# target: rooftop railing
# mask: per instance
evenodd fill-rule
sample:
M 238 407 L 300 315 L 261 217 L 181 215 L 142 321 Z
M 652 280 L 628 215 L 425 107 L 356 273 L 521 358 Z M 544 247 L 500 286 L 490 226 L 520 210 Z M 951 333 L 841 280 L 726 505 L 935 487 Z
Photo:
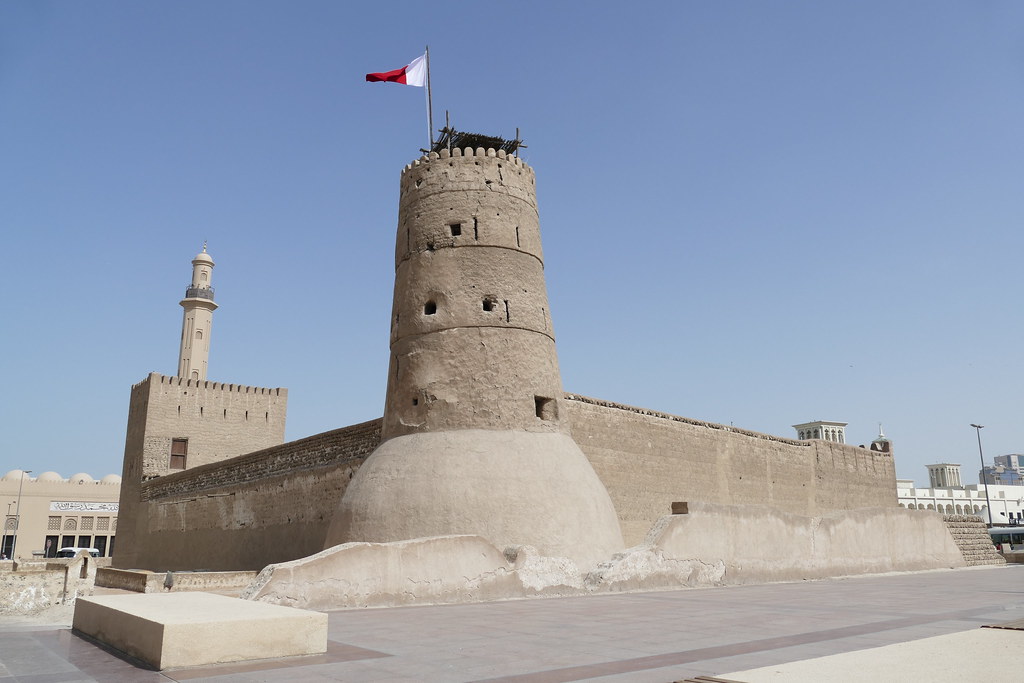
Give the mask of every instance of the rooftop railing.
M 214 288 L 210 287 L 191 287 L 186 288 L 185 298 L 199 298 L 203 299 L 214 300 Z

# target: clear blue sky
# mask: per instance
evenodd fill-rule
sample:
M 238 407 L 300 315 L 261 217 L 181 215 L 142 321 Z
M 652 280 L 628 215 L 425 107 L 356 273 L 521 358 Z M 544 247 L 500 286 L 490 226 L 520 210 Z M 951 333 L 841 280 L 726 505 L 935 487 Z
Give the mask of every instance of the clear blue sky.
M 383 412 L 399 173 L 427 141 L 422 89 L 364 82 L 364 73 L 399 68 L 431 45 L 435 123 L 449 110 L 457 128 L 526 139 L 524 158 L 536 169 L 549 291 L 566 390 L 779 435 L 793 435 L 792 424 L 818 419 L 847 421 L 849 442 L 867 444 L 881 423 L 895 444 L 898 476 L 926 481 L 926 462 L 963 462 L 966 481 L 975 482 L 979 455 L 970 422 L 982 422 L 986 456 L 1023 451 L 1021 263 L 1024 243 L 1024 3 L 1011 1 L 499 3 L 181 2 L 8 1 L 0 4 L 0 215 L 8 286 L 3 300 L 1 469 L 119 474 L 130 386 L 151 372 L 175 373 L 181 322 L 179 300 L 190 277 L 190 260 L 208 239 L 219 305 L 213 326 L 210 380 L 289 389 L 289 440 L 379 416 Z

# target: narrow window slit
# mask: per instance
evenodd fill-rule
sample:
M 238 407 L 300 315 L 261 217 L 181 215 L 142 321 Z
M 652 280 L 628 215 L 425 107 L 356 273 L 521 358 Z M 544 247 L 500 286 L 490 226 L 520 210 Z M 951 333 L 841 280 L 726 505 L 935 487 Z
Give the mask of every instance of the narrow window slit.
M 474 216 L 473 221 L 474 240 L 478 240 L 479 239 L 478 230 L 478 219 Z
M 521 247 L 519 230 L 519 226 L 515 226 L 516 241 L 517 247 Z
M 508 300 L 504 300 L 505 309 L 506 317 L 506 322 L 510 322 L 510 313 L 509 302 Z

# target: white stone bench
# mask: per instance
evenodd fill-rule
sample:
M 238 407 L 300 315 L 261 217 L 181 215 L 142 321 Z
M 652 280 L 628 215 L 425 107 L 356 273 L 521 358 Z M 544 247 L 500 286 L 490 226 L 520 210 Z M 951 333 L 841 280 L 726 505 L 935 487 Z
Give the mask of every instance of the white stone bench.
M 326 653 L 327 639 L 327 614 L 244 600 L 208 593 L 188 593 L 97 596 L 77 599 L 73 621 L 73 630 L 140 660 L 158 670 L 167 668 Z

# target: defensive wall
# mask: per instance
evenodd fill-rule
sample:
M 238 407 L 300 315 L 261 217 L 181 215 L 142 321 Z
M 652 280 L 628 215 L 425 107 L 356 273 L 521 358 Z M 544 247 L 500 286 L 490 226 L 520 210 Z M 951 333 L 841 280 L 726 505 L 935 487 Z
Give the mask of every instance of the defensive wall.
M 799 441 L 566 393 L 564 399 L 573 435 L 612 497 L 628 546 L 639 544 L 658 519 L 670 512 L 672 502 L 685 501 L 734 505 L 765 505 L 793 515 L 820 516 L 834 511 L 870 507 L 897 507 L 892 455 L 826 441 Z M 141 534 L 135 542 L 134 565 L 115 559 L 115 566 L 158 570 L 203 569 L 260 569 L 268 564 L 309 556 L 322 550 L 332 513 L 356 470 L 379 443 L 381 423 L 378 419 L 147 481 L 138 488 Z
M 310 555 L 323 549 L 327 532 L 336 505 L 356 470 L 380 442 L 380 419 L 301 439 L 215 463 L 206 464 L 147 481 L 138 488 L 138 525 L 129 562 L 119 554 L 114 557 L 116 567 L 167 570 L 199 569 L 218 570 L 260 569 L 268 564 Z
M 670 512 L 672 502 L 685 501 L 738 505 L 764 505 L 795 514 L 813 516 L 857 508 L 897 506 L 893 455 L 849 445 L 819 440 L 800 441 L 570 394 L 565 396 L 573 436 L 606 487 L 616 508 L 627 547 L 641 542 L 657 519 Z

